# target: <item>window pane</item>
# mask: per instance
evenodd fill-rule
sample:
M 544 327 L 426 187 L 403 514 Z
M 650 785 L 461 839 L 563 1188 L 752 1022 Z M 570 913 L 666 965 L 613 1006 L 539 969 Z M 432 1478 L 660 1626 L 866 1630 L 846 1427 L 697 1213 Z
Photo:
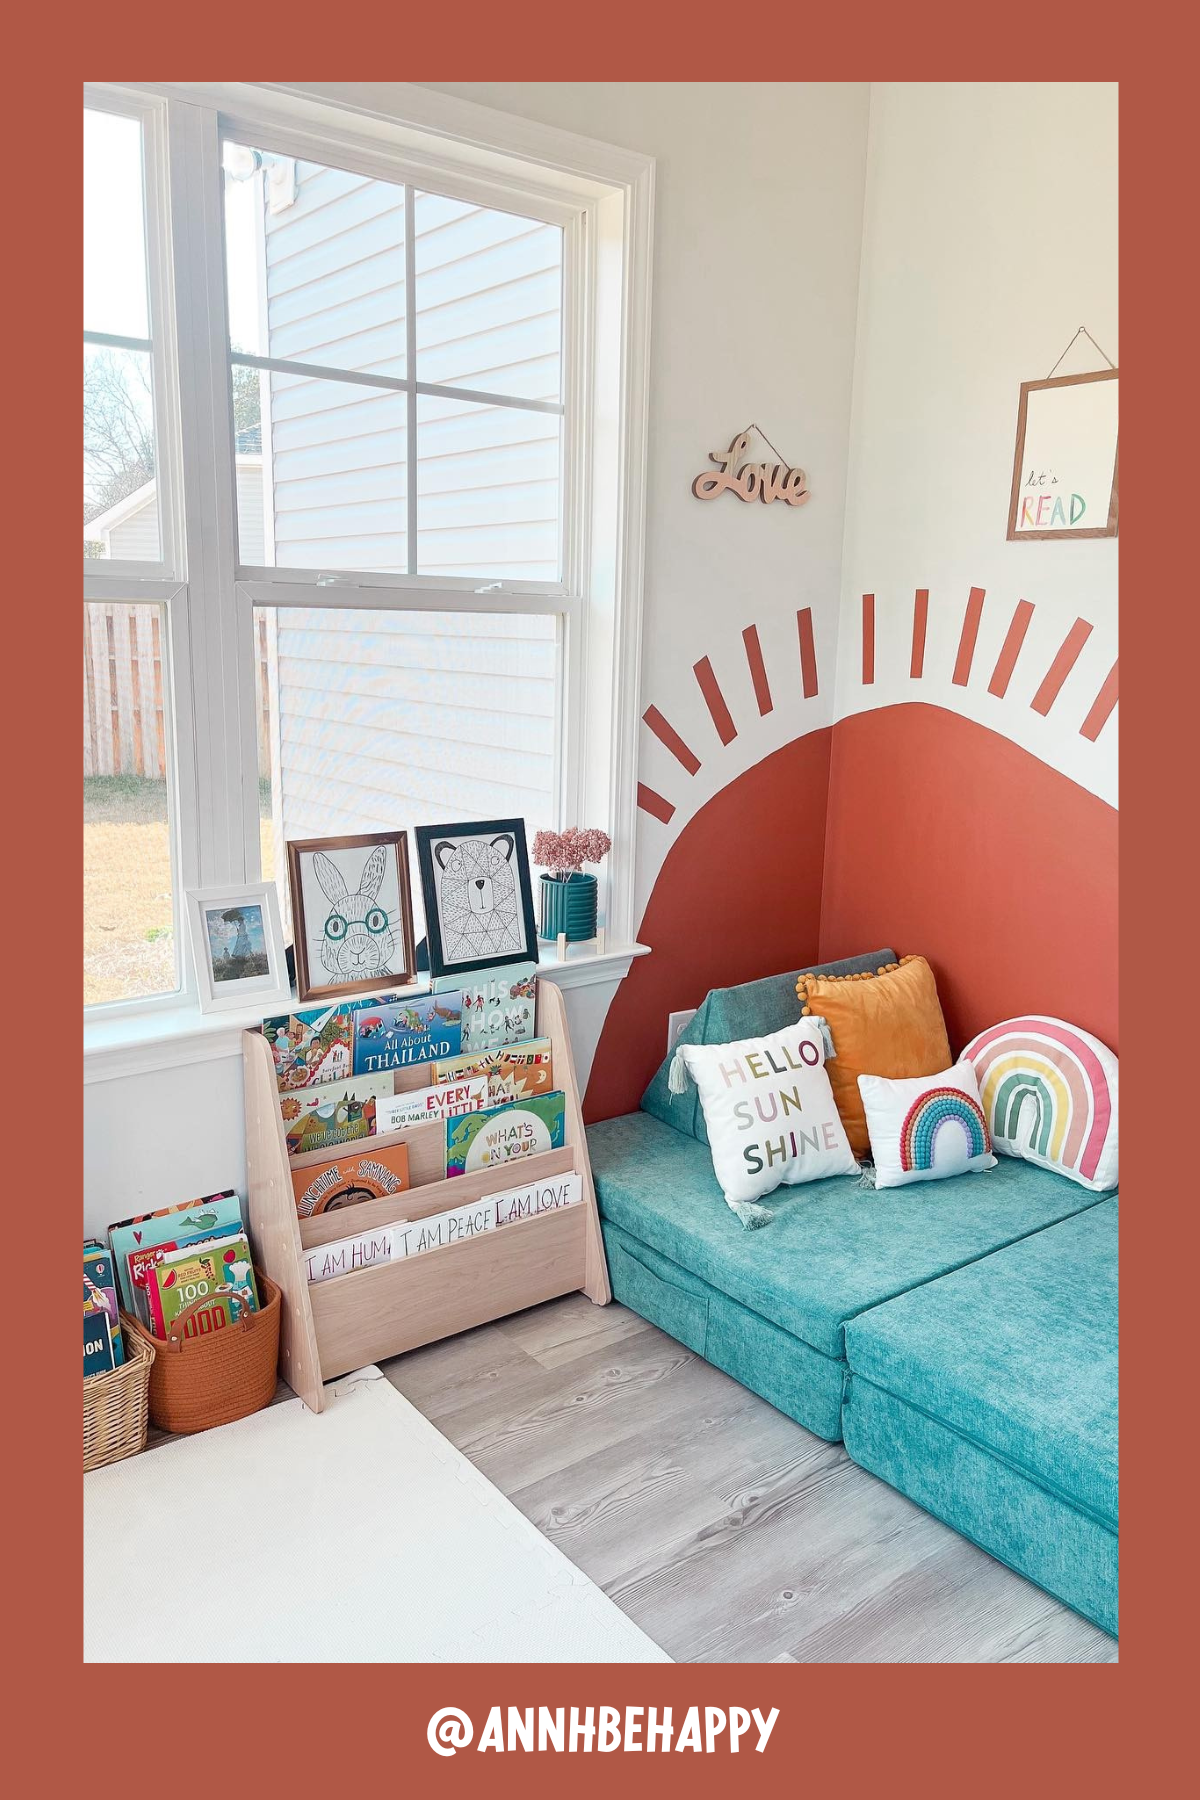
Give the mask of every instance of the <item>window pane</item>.
M 169 993 L 180 987 L 173 885 L 173 863 L 168 806 L 167 742 L 163 687 L 164 612 L 161 606 L 122 604 L 84 605 L 84 1005 Z
M 150 353 L 84 344 L 84 544 L 86 557 L 159 561 L 161 541 L 155 479 L 156 462 L 152 365 Z
M 414 197 L 415 234 L 417 378 L 424 383 L 465 386 L 499 394 L 560 401 L 563 232 L 560 227 L 422 192 Z
M 263 801 L 264 879 L 275 877 L 286 909 L 286 860 L 279 847 L 288 839 L 494 817 L 523 817 L 529 834 L 554 822 L 557 620 L 552 616 L 307 608 L 256 612 L 260 694 L 266 698 L 259 738 Z M 418 939 L 424 930 L 417 891 Z
M 245 376 L 248 395 L 257 390 L 266 405 L 265 441 L 270 454 L 263 456 L 261 428 L 254 430 L 252 406 L 247 402 L 238 434 L 236 457 L 240 561 L 246 565 L 390 572 L 407 571 L 406 395 L 401 392 L 272 373 L 263 375 L 235 367 L 233 372 L 236 415 L 239 378 Z
M 147 287 L 141 126 L 138 120 L 93 110 L 84 111 L 84 330 L 145 339 L 150 337 Z
M 418 572 L 447 577 L 490 576 L 500 580 L 557 580 L 559 573 L 559 506 L 560 416 L 527 410 L 454 401 L 443 397 L 418 396 Z
M 400 378 L 406 373 L 404 186 L 228 142 L 223 149 L 230 345 L 236 351 Z

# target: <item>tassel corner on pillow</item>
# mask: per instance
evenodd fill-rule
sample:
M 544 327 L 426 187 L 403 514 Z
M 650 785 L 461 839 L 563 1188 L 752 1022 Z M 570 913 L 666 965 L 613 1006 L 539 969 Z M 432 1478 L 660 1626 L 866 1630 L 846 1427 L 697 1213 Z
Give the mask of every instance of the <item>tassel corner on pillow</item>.
M 680 1050 L 676 1050 L 669 1067 L 668 1074 L 668 1089 L 672 1095 L 682 1095 L 687 1091 L 688 1083 L 688 1073 L 686 1061 Z
M 812 1015 L 812 1022 L 818 1026 L 822 1040 L 824 1058 L 826 1062 L 836 1059 L 837 1054 L 831 1029 L 826 1019 L 818 1015 Z
M 775 1216 L 772 1210 L 758 1203 L 750 1201 L 731 1201 L 727 1203 L 746 1229 L 751 1230 L 762 1228 L 770 1223 Z
M 876 1190 L 876 1172 L 873 1164 L 865 1163 L 860 1166 L 859 1176 L 857 1184 L 861 1189 Z

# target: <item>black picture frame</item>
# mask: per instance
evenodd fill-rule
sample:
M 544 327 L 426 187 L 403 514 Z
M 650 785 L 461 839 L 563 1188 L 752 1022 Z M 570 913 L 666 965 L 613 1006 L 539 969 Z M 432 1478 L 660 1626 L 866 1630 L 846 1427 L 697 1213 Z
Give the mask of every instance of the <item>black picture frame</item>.
M 538 944 L 524 819 L 497 820 L 414 827 L 414 836 L 424 904 L 431 978 L 470 974 L 516 962 L 538 960 Z M 479 839 L 485 853 L 468 864 L 472 872 L 454 870 L 450 879 L 464 884 L 489 882 L 501 872 L 495 857 L 513 874 L 515 893 L 515 928 L 522 941 L 491 952 L 484 947 L 494 935 L 483 921 L 489 908 L 479 908 L 479 925 L 457 932 L 453 920 L 463 917 L 465 909 L 454 907 L 454 895 L 446 896 L 448 864 L 455 845 Z M 453 953 L 467 947 L 472 936 L 479 953 L 460 956 Z M 438 857 L 444 845 L 450 845 L 449 855 Z M 507 852 L 501 840 L 512 840 Z

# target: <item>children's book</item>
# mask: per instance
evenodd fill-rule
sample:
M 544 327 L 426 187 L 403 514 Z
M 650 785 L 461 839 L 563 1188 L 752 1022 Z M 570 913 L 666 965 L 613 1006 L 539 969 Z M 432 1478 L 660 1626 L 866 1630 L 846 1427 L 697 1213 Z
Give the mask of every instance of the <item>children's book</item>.
M 462 1015 L 462 1052 L 470 1052 L 493 1049 L 500 1045 L 522 1042 L 532 1037 L 535 1029 L 537 962 L 521 962 L 508 965 L 471 977 L 448 975 L 435 978 L 432 983 L 435 993 L 450 989 L 461 991 Z
M 301 1218 L 350 1206 L 405 1190 L 409 1185 L 408 1149 L 405 1144 L 372 1148 L 368 1151 L 341 1156 L 319 1166 L 291 1171 L 297 1212 Z
M 494 1229 L 495 1215 L 490 1196 L 416 1221 L 399 1223 L 392 1227 L 392 1260 L 403 1260 L 436 1249 L 462 1243 Z
M 272 1050 L 278 1087 L 281 1092 L 344 1080 L 353 1073 L 353 1008 L 350 1000 L 344 1000 L 298 1011 L 287 1015 L 263 1019 L 262 1032 Z
M 569 1172 L 524 1187 L 489 1196 L 494 1210 L 495 1226 L 500 1227 L 578 1203 L 582 1200 L 582 1176 L 576 1172 Z
M 114 1366 L 114 1343 L 103 1312 L 85 1305 L 83 1316 L 83 1377 L 111 1370 Z
M 487 1077 L 480 1076 L 449 1081 L 426 1089 L 405 1091 L 378 1102 L 376 1116 L 377 1130 L 381 1135 L 409 1125 L 442 1121 L 447 1117 L 486 1109 L 489 1103 L 489 1089 Z
M 395 1226 L 391 1225 L 314 1248 L 306 1254 L 307 1279 L 311 1284 L 391 1261 Z
M 457 990 L 426 994 L 370 1005 L 357 1005 L 354 1010 L 354 1071 L 356 1076 L 398 1069 L 458 1054 L 461 1049 L 462 1021 L 461 993 Z
M 350 1077 L 344 1081 L 281 1093 L 280 1104 L 289 1155 L 330 1148 L 376 1133 L 376 1106 L 379 1099 L 392 1094 L 394 1082 L 389 1072 L 375 1075 Z
M 492 1108 L 486 1111 L 446 1121 L 446 1177 L 499 1166 L 521 1158 L 562 1146 L 565 1140 L 565 1094 L 560 1090 L 534 1099 Z
M 190 1238 L 242 1229 L 241 1203 L 235 1191 L 227 1191 L 121 1221 L 109 1228 L 109 1246 L 120 1292 L 121 1303 L 130 1313 L 137 1310 L 134 1290 L 128 1268 L 128 1256 L 134 1251 L 168 1243 L 179 1244 Z
M 502 1046 L 490 1051 L 464 1055 L 434 1065 L 435 1078 L 440 1082 L 482 1074 L 487 1077 L 489 1104 L 498 1105 L 550 1092 L 554 1087 L 551 1039 L 536 1038 L 519 1045 Z
M 146 1287 L 154 1333 L 165 1339 L 178 1315 L 198 1301 L 208 1302 L 183 1322 L 184 1338 L 202 1337 L 239 1321 L 246 1313 L 258 1310 L 258 1297 L 248 1242 L 242 1233 L 166 1253 L 152 1271 Z
M 103 1246 L 88 1241 L 83 1247 L 83 1298 L 84 1312 L 102 1315 L 110 1335 L 112 1355 L 109 1366 L 119 1366 L 125 1361 L 118 1309 L 117 1284 L 114 1274 L 112 1256 Z

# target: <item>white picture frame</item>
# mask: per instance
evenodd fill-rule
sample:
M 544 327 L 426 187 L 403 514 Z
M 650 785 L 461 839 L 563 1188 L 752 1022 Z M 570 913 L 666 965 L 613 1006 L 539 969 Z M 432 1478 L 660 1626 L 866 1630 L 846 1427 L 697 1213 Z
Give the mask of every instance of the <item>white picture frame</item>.
M 187 890 L 185 901 L 200 1010 L 205 1013 L 262 1008 L 264 1015 L 289 1008 L 292 997 L 276 887 L 272 882 Z

